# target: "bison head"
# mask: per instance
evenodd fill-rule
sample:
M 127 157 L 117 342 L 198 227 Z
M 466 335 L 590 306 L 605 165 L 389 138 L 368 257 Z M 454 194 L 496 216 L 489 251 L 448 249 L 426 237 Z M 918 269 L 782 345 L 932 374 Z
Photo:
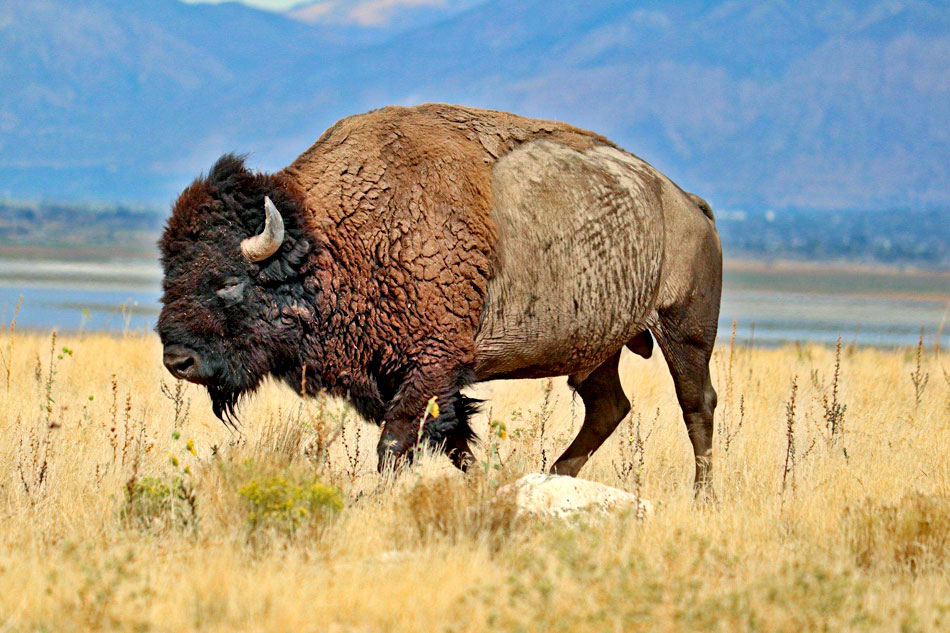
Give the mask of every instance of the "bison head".
M 233 423 L 234 408 L 241 395 L 255 390 L 265 376 L 292 362 L 304 331 L 297 318 L 293 323 L 281 317 L 289 311 L 298 314 L 303 292 L 302 281 L 311 247 L 304 235 L 299 203 L 280 177 L 249 172 L 244 166 L 242 158 L 227 154 L 218 160 L 207 177 L 196 180 L 178 198 L 159 244 L 164 271 L 162 307 L 156 328 L 164 347 L 164 363 L 173 376 L 206 386 L 217 417 Z

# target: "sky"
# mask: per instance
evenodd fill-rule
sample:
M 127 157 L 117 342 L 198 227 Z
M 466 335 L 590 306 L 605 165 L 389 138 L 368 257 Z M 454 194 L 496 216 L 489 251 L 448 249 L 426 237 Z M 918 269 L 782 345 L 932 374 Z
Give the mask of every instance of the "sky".
M 438 13 L 442 11 L 449 13 L 453 9 L 460 10 L 477 3 L 478 0 L 236 0 L 247 5 L 267 10 L 282 11 L 294 8 L 299 9 L 293 13 L 296 18 L 306 22 L 333 24 L 351 24 L 367 27 L 382 27 L 391 25 L 399 16 L 421 10 Z M 235 0 L 183 0 L 187 2 L 217 3 Z
M 366 5 L 373 7 L 392 9 L 400 7 L 410 7 L 431 6 L 435 7 L 452 5 L 453 0 L 355 0 L 328 0 L 324 1 L 290 0 L 237 0 L 245 4 L 268 10 L 284 10 L 298 5 L 311 4 L 330 5 L 341 4 Z M 218 3 L 230 0 L 184 0 L 188 2 L 205 2 Z
M 246 4 L 260 8 L 271 10 L 284 10 L 296 5 L 303 4 L 302 0 L 239 0 Z M 219 3 L 228 0 L 185 0 L 185 2 L 196 3 Z

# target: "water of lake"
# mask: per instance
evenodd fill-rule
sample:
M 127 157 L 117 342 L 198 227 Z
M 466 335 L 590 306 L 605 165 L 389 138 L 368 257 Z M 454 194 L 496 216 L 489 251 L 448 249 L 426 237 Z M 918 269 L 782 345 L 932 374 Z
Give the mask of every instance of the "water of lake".
M 840 335 L 844 342 L 878 346 L 915 345 L 922 328 L 928 345 L 937 339 L 943 347 L 950 343 L 950 273 L 889 273 L 811 269 L 803 270 L 782 270 L 739 265 L 726 272 L 720 324 L 720 340 L 728 338 L 733 319 L 737 324 L 737 341 L 769 345 L 795 341 L 833 343 Z M 23 297 L 17 327 L 35 329 L 133 331 L 152 329 L 159 311 L 161 270 L 154 261 L 118 260 L 99 262 L 65 262 L 0 259 L 0 323 L 8 324 L 19 299 Z

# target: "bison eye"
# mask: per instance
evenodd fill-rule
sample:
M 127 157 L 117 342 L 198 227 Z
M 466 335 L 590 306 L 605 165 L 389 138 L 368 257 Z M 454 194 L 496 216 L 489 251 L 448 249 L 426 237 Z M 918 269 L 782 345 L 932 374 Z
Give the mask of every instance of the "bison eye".
M 234 278 L 229 278 L 223 282 L 222 286 L 216 291 L 216 295 L 222 299 L 226 304 L 231 305 L 236 303 L 243 299 L 246 284 L 242 280 Z

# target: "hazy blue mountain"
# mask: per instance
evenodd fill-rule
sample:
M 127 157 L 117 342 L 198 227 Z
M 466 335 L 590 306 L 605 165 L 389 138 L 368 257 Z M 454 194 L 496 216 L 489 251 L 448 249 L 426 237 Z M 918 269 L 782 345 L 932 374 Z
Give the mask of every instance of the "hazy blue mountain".
M 609 1 L 493 0 L 439 20 L 430 15 L 409 31 L 397 26 L 383 39 L 378 28 L 322 22 L 311 24 L 237 4 L 188 5 L 172 0 L 4 0 L 0 5 L 0 152 L 0 195 L 165 202 L 223 151 L 248 151 L 253 165 L 273 169 L 289 162 L 338 117 L 391 103 L 458 102 L 565 120 L 602 132 L 664 170 L 686 188 L 702 193 L 718 208 L 885 208 L 949 206 L 950 194 L 950 7 L 935 0 L 827 0 Z
M 296 4 L 285 13 L 290 17 L 306 23 L 324 26 L 359 26 L 364 38 L 377 41 L 397 33 L 443 21 L 486 0 L 316 0 Z

